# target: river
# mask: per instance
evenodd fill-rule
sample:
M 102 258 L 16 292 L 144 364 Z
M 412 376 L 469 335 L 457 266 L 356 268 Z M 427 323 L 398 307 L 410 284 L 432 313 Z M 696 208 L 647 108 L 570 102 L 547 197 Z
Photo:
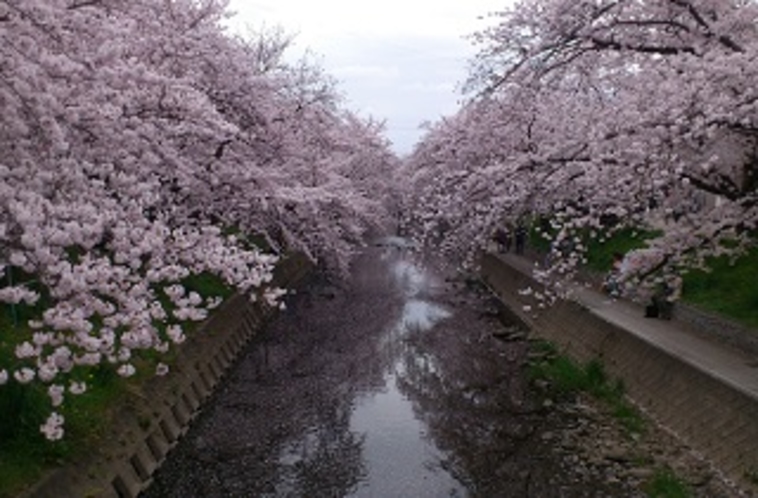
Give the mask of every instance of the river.
M 504 326 L 488 312 L 487 297 L 417 262 L 410 250 L 392 242 L 368 249 L 354 264 L 350 281 L 338 285 L 317 278 L 305 289 L 287 300 L 288 307 L 253 341 L 142 496 L 149 497 L 532 497 L 637 496 L 621 483 L 577 478 L 543 435 L 554 430 L 525 376 L 527 341 L 500 341 L 492 335 Z

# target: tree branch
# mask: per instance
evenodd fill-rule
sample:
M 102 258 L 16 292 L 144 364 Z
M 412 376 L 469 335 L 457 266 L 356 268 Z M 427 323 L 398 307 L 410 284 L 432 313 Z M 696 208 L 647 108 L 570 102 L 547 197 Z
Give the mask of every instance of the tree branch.
M 101 3 L 101 0 L 84 0 L 82 1 L 73 3 L 66 8 L 69 10 L 73 10 L 89 6 L 92 6 L 97 5 Z
M 685 8 L 699 26 L 704 29 L 706 38 L 715 38 L 720 43 L 726 47 L 736 52 L 744 52 L 744 48 L 726 35 L 716 36 L 710 25 L 693 4 L 688 0 L 670 0 L 676 5 Z
M 677 55 L 682 53 L 686 53 L 696 55 L 695 49 L 691 47 L 677 47 L 627 44 L 611 40 L 605 40 L 594 36 L 589 38 L 595 48 L 602 50 L 606 49 L 622 51 L 623 50 L 649 54 L 668 55 Z
M 738 201 L 742 196 L 740 190 L 732 180 L 723 174 L 716 174 L 717 184 L 710 182 L 706 179 L 690 173 L 682 173 L 682 178 L 686 178 L 691 184 L 700 190 L 716 195 L 722 196 L 732 201 Z

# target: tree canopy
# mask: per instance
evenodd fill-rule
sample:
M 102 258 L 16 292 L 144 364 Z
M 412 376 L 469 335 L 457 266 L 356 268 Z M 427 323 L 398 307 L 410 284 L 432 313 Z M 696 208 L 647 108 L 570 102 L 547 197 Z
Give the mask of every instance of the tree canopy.
M 573 250 L 562 254 L 547 272 L 549 277 L 571 276 L 582 261 L 588 235 L 600 235 L 611 220 L 620 219 L 622 224 L 662 230 L 636 269 L 636 277 L 648 282 L 674 275 L 685 267 L 703 265 L 706 256 L 725 253 L 738 254 L 753 240 L 758 220 L 758 126 L 756 74 L 758 4 L 748 0 L 523 0 L 498 15 L 495 25 L 473 36 L 479 48 L 467 87 L 474 94 L 459 112 L 432 125 L 404 168 L 413 177 L 413 215 L 409 221 L 429 240 L 444 233 L 443 247 L 463 257 L 482 245 L 498 223 L 515 222 L 528 214 L 551 221 L 543 226 L 556 247 L 567 242 Z
M 30 322 L 33 333 L 15 345 L 15 359 L 0 359 L 0 382 L 45 382 L 54 406 L 63 402 L 62 393 L 86 390 L 80 371 L 91 365 L 110 364 L 126 377 L 134 372 L 133 355 L 144 350 L 163 352 L 183 339 L 182 322 L 203 319 L 220 300 L 187 291 L 181 284 L 188 275 L 214 274 L 241 292 L 274 302 L 280 291 L 266 289 L 279 255 L 301 250 L 324 267 L 343 272 L 367 231 L 384 223 L 383 199 L 391 192 L 386 180 L 397 164 L 379 123 L 359 117 L 344 107 L 334 82 L 313 62 L 288 63 L 282 58 L 290 38 L 275 30 L 244 39 L 225 30 L 226 2 L 219 0 L 0 0 L 0 278 L 0 303 L 38 308 L 39 316 Z M 53 440 L 62 436 L 62 417 L 52 415 L 42 430 Z M 252 244 L 251 234 L 266 243 Z

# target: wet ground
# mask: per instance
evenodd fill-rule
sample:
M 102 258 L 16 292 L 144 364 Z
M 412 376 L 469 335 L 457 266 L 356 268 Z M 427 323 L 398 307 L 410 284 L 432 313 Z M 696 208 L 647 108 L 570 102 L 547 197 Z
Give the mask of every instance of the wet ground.
M 279 316 L 247 351 L 144 493 L 145 497 L 515 497 L 618 497 L 641 496 L 623 483 L 602 475 L 576 474 L 546 436 L 568 428 L 570 416 L 556 421 L 529 390 L 524 371 L 528 346 L 526 341 L 502 341 L 492 337 L 504 327 L 488 313 L 484 296 L 418 266 L 404 248 L 375 246 L 356 262 L 351 282 L 337 286 L 318 280 L 288 301 L 288 310 Z

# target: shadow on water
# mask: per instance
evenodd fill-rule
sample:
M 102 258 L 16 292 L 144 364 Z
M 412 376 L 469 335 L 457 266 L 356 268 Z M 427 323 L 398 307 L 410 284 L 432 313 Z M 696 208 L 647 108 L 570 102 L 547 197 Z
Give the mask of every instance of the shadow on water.
M 156 477 L 145 497 L 441 497 L 445 496 L 522 497 L 593 496 L 572 492 L 550 484 L 560 471 L 534 435 L 544 418 L 530 402 L 523 367 L 527 347 L 525 342 L 502 342 L 491 338 L 500 324 L 484 315 L 475 300 L 466 301 L 444 281 L 411 261 L 407 245 L 395 239 L 368 250 L 354 265 L 351 281 L 339 290 L 329 283 L 316 281 L 293 300 L 288 309 L 254 342 Z

